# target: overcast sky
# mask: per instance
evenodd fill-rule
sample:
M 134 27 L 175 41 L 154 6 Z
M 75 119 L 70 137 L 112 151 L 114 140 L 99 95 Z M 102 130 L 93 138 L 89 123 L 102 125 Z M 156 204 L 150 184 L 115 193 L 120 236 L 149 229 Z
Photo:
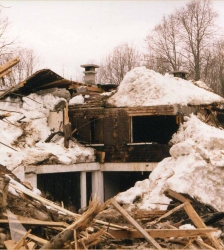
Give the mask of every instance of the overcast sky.
M 177 8 L 185 5 L 187 1 L 178 0 L 174 1 L 149 1 L 74 1 L 1 1 L 2 5 L 12 7 L 4 9 L 5 14 L 7 15 L 11 24 L 10 31 L 10 35 L 18 37 L 19 45 L 25 47 L 33 49 L 39 56 L 41 60 L 40 69 L 44 68 L 48 68 L 61 75 L 67 78 L 75 80 L 76 76 L 80 77 L 82 71 L 81 64 L 92 63 L 99 64 L 103 57 L 107 56 L 116 46 L 125 42 L 132 43 L 140 49 L 144 49 L 144 39 L 153 27 L 160 22 L 162 16 L 170 13 Z M 219 25 L 224 27 L 224 1 L 214 1 L 214 8 L 219 14 Z

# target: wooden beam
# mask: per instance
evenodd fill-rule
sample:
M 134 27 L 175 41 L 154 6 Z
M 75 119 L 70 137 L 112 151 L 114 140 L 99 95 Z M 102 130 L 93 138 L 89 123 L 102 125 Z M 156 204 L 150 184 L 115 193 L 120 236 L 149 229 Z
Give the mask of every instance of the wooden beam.
M 157 248 L 155 249 L 162 249 L 162 247 L 147 233 L 133 218 L 120 206 L 114 198 L 111 199 L 111 204 L 120 212 L 127 221 L 131 223 L 142 236 L 151 244 Z
M 9 69 L 15 65 L 20 61 L 19 58 L 15 57 L 17 58 L 14 58 L 10 60 L 6 63 L 0 66 L 0 74 L 1 74 Z
M 9 69 L 0 74 L 0 78 L 1 78 L 6 75 L 12 72 L 12 71 L 13 70 Z
M 13 220 L 13 224 L 17 224 L 30 225 L 49 226 L 58 227 L 67 227 L 68 225 L 67 223 L 63 222 L 44 221 L 41 221 L 35 220 L 31 218 L 30 219 L 22 220 L 17 219 L 19 220 L 17 221 Z M 8 224 L 9 222 L 9 220 L 7 219 L 0 219 L 0 224 Z
M 168 211 L 164 210 L 140 210 L 136 211 L 133 215 L 133 217 L 136 219 L 149 218 L 154 217 L 158 217 L 163 215 Z
M 204 236 L 208 233 L 214 232 L 218 230 L 219 229 L 213 228 L 201 228 L 199 229 L 145 229 L 146 232 L 153 238 L 163 238 L 176 237 L 174 238 L 183 237 L 191 237 Z M 128 230 L 130 231 L 124 230 L 115 230 L 109 229 L 108 232 L 117 239 L 126 239 L 124 238 L 130 239 L 139 238 L 143 238 L 143 235 L 136 230 Z
M 182 195 L 170 189 L 169 189 L 165 191 L 165 195 L 171 197 L 184 203 L 185 202 L 191 202 L 190 200 L 186 198 Z
M 155 224 L 164 218 L 168 217 L 169 216 L 173 213 L 179 210 L 184 207 L 185 203 L 183 204 L 182 204 L 176 207 L 169 211 L 165 214 L 158 218 L 153 221 L 147 223 L 147 226 L 151 226 Z

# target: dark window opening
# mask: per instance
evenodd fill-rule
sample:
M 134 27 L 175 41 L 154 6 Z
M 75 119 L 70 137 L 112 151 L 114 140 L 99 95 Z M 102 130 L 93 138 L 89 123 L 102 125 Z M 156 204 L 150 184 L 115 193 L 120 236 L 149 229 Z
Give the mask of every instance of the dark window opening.
M 166 144 L 171 140 L 172 136 L 178 129 L 178 125 L 176 122 L 176 117 L 174 116 L 135 116 L 133 117 L 132 118 L 132 142 L 134 143 L 147 142 L 152 142 L 162 144 Z
M 80 118 L 76 120 L 76 123 L 73 129 L 77 128 L 77 130 L 74 134 L 74 136 L 80 143 L 87 144 L 102 144 L 103 142 L 103 118 L 95 117 L 97 118 L 89 118 L 91 119 L 85 118 Z
M 126 172 L 104 172 L 104 199 L 107 200 L 121 192 L 125 191 L 134 186 L 137 181 L 141 181 L 147 179 L 148 179 L 150 172 L 128 172 L 124 171 Z
M 91 144 L 98 144 L 103 142 L 103 123 L 102 119 L 98 118 L 91 118 L 90 121 L 90 140 Z
M 81 206 L 80 187 L 80 172 L 71 172 L 67 173 L 45 174 L 38 174 L 37 177 L 37 186 L 46 197 L 47 198 L 52 201 L 57 202 L 61 205 L 61 202 L 63 202 L 64 206 L 68 209 L 73 212 L 78 212 L 78 210 Z

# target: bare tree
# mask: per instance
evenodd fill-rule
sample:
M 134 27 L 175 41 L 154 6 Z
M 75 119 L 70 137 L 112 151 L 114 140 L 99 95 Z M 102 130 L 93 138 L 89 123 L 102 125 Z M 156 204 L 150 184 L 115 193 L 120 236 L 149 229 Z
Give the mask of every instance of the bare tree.
M 217 94 L 224 96 L 224 40 L 222 39 L 213 44 L 213 47 L 207 53 L 207 59 L 206 64 L 202 73 L 206 82 Z
M 146 65 L 147 67 L 152 69 L 156 67 L 156 70 L 161 73 L 165 73 L 167 71 L 172 71 L 179 70 L 183 62 L 182 57 L 180 53 L 181 48 L 180 31 L 179 33 L 180 24 L 177 16 L 173 15 L 169 15 L 168 17 L 163 16 L 161 23 L 155 27 L 151 33 L 147 36 L 146 40 L 149 53 L 151 58 L 148 58 Z M 155 62 L 152 64 L 151 59 Z
M 164 16 L 160 24 L 155 27 L 146 39 L 148 51 L 149 59 L 146 64 L 146 66 L 153 69 L 155 68 L 158 72 L 163 73 L 174 70 L 188 70 L 190 78 L 198 80 L 202 77 L 207 78 L 209 72 L 208 69 L 208 65 L 210 64 L 211 56 L 210 50 L 213 43 L 216 32 L 215 21 L 217 14 L 213 9 L 211 0 L 192 0 L 187 3 L 185 7 L 177 10 L 172 14 L 167 17 Z
M 12 49 L 12 45 L 14 44 L 15 40 L 8 37 L 8 32 L 10 25 L 8 18 L 8 17 L 5 16 L 4 11 L 3 12 L 4 7 L 0 5 L 0 57 L 1 57 L 7 54 L 10 54 Z
M 120 83 L 123 79 L 126 73 L 135 67 L 140 66 L 141 64 L 141 55 L 138 51 L 133 45 L 129 45 L 126 43 L 119 46 L 115 47 L 113 51 L 104 59 L 101 61 L 99 70 L 98 71 L 98 82 L 101 83 L 111 83 L 120 84 Z
M 183 43 L 182 54 L 186 59 L 185 61 L 188 65 L 189 70 L 194 70 L 194 80 L 200 80 L 201 76 L 202 69 L 207 58 L 206 52 L 209 48 L 214 38 L 215 32 L 215 25 L 214 23 L 217 16 L 217 13 L 213 10 L 211 0 L 191 0 L 185 7 L 177 11 L 178 19 L 181 25 L 180 28 L 180 37 Z

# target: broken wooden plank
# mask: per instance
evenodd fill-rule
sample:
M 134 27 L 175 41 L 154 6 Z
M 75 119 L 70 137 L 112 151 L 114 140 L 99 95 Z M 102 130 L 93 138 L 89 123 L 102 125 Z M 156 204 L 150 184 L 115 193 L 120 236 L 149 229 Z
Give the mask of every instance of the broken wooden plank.
M 133 214 L 133 217 L 136 219 L 150 218 L 153 217 L 159 217 L 163 215 L 168 211 L 164 210 L 139 210 L 137 211 Z
M 208 233 L 214 232 L 218 230 L 219 229 L 213 228 L 203 228 L 199 229 L 145 229 L 145 230 L 151 237 L 156 238 L 163 238 L 176 237 L 174 238 L 183 237 L 191 237 L 204 236 Z M 124 238 L 130 239 L 139 238 L 143 238 L 143 235 L 137 231 L 135 230 L 128 230 L 130 231 L 124 230 L 115 230 L 109 229 L 108 232 L 117 239 L 126 239 Z
M 169 216 L 173 213 L 179 210 L 184 207 L 185 203 L 183 204 L 182 204 L 176 207 L 169 211 L 165 214 L 162 216 L 158 218 L 153 221 L 147 223 L 147 226 L 151 226 L 155 224 L 161 220 Z
M 170 189 L 166 190 L 164 194 L 167 196 L 169 196 L 176 199 L 177 200 L 181 201 L 183 203 L 189 201 L 187 202 L 191 202 L 190 200 L 186 198 L 182 195 Z
M 12 250 L 16 244 L 16 242 L 12 240 L 6 240 L 8 241 L 4 241 L 4 244 L 7 250 Z
M 15 57 L 17 58 L 14 58 L 10 60 L 4 64 L 0 66 L 0 74 L 1 74 L 11 68 L 18 63 L 19 63 L 20 59 L 19 61 L 19 58 Z
M 13 250 L 19 250 L 22 245 L 23 247 L 24 241 L 29 234 L 30 234 L 31 230 L 30 228 L 21 238 L 16 244 L 13 248 Z
M 193 240 L 201 247 L 203 247 L 205 249 L 215 250 L 216 249 L 212 247 L 201 240 L 197 239 Z
M 123 215 L 125 219 L 133 225 L 140 234 L 142 234 L 145 239 L 154 246 L 157 248 L 155 249 L 162 249 L 162 247 L 147 233 L 133 218 L 120 206 L 114 198 L 111 199 L 111 204 Z
M 0 78 L 1 78 L 6 75 L 12 72 L 12 71 L 13 70 L 9 69 L 1 73 L 0 74 Z
M 67 227 L 68 225 L 67 223 L 63 222 L 44 221 L 41 221 L 35 220 L 31 218 L 32 219 L 28 220 L 30 219 L 24 220 L 13 221 L 13 224 L 19 223 L 17 224 L 32 225 L 46 226 L 61 227 Z M 9 222 L 9 220 L 7 219 L 0 219 L 0 224 L 8 224 Z

